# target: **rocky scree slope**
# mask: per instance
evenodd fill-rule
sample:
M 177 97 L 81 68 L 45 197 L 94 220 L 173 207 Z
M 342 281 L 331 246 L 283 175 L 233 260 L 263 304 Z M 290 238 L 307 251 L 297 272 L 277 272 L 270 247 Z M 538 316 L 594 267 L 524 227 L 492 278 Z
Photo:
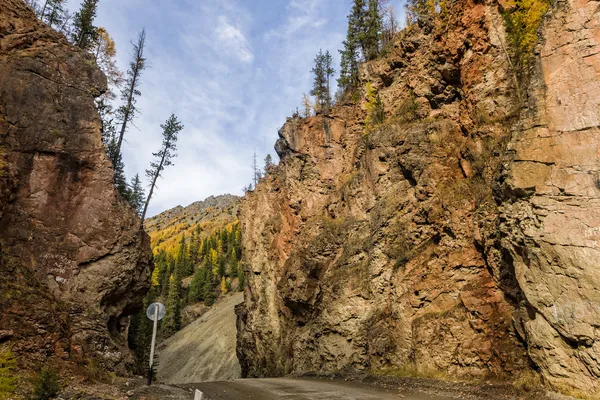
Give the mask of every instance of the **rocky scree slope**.
M 24 370 L 46 362 L 75 361 L 84 365 L 95 355 L 102 368 L 124 373 L 134 362 L 127 347 L 126 337 L 129 315 L 141 307 L 141 300 L 148 289 L 151 270 L 151 255 L 148 236 L 140 232 L 140 221 L 136 213 L 114 190 L 112 165 L 106 156 L 101 141 L 100 120 L 94 105 L 94 97 L 106 90 L 106 79 L 90 56 L 70 45 L 64 37 L 37 20 L 32 11 L 21 0 L 0 0 L 0 250 L 0 348 L 12 348 Z
M 597 392 L 600 373 L 600 276 L 596 267 L 600 261 L 599 153 L 600 97 L 600 2 L 573 0 L 555 2 L 543 20 L 534 59 L 527 64 L 528 79 L 522 80 L 507 56 L 511 49 L 501 5 L 496 1 L 457 0 L 435 25 L 414 26 L 401 34 L 385 57 L 361 66 L 361 81 L 377 88 L 385 105 L 387 122 L 373 130 L 365 124 L 364 100 L 361 105 L 340 104 L 327 116 L 288 119 L 275 146 L 282 163 L 243 200 L 240 210 L 246 269 L 245 301 L 238 309 L 238 354 L 244 376 L 256 377 L 315 371 L 358 370 L 395 373 L 410 370 L 468 376 L 514 378 L 533 369 L 557 387 L 574 387 L 587 392 Z

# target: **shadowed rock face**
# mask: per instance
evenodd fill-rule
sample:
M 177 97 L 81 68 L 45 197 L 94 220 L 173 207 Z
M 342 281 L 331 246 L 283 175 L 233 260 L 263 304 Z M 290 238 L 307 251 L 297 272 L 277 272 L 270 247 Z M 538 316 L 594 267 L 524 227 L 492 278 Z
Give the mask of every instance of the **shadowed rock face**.
M 600 16 L 598 1 L 560 1 L 543 22 L 542 36 L 528 84 L 518 100 L 513 72 L 506 56 L 507 38 L 497 2 L 454 1 L 447 25 L 428 29 L 414 28 L 399 39 L 386 57 L 361 67 L 361 80 L 378 88 L 389 120 L 366 136 L 363 107 L 338 105 L 329 116 L 289 119 L 282 129 L 276 147 L 282 162 L 245 199 L 241 207 L 242 236 L 248 270 L 244 304 L 238 308 L 238 355 L 246 376 L 275 376 L 292 372 L 396 369 L 412 363 L 423 372 L 436 370 L 454 375 L 515 377 L 535 365 L 551 383 L 565 383 L 587 391 L 595 391 L 600 349 L 596 349 L 600 282 L 597 275 L 598 254 L 598 152 Z
M 101 140 L 100 121 L 94 105 L 94 97 L 106 89 L 106 79 L 89 56 L 71 46 L 64 37 L 37 21 L 32 12 L 20 0 L 0 0 L 0 104 L 1 200 L 0 241 L 2 256 L 0 284 L 0 326 L 13 331 L 11 344 L 24 363 L 45 360 L 49 355 L 68 360 L 82 359 L 97 354 L 108 368 L 123 370 L 132 360 L 126 346 L 127 316 L 138 309 L 149 284 L 151 258 L 148 237 L 140 232 L 140 221 L 135 212 L 115 191 L 112 181 L 112 165 L 105 155 Z

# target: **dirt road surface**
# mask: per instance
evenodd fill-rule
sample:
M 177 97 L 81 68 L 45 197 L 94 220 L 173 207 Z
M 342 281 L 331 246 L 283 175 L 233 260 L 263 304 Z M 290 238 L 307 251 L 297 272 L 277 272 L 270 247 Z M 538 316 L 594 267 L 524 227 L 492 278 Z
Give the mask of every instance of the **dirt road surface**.
M 459 397 L 426 397 L 422 395 L 414 395 L 403 393 L 397 388 L 384 388 L 353 382 L 319 380 L 313 379 L 300 379 L 279 378 L 275 379 L 250 379 L 225 382 L 210 382 L 190 385 L 186 385 L 186 388 L 198 389 L 202 391 L 206 400 L 278 400 L 282 399 L 291 400 L 396 400 L 402 399 L 409 400 L 456 399 Z

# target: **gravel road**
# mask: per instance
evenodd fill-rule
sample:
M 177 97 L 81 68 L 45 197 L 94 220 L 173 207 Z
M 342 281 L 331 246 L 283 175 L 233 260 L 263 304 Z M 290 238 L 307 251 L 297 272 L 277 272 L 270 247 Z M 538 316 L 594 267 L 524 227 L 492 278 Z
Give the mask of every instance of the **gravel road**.
M 200 389 L 204 394 L 204 398 L 208 400 L 276 400 L 282 399 L 291 400 L 387 400 L 397 400 L 401 399 L 410 400 L 432 400 L 434 397 L 426 397 L 401 393 L 398 389 L 388 389 L 354 382 L 302 379 L 276 378 L 278 379 L 251 379 L 226 382 L 210 382 L 190 385 L 186 385 L 186 388 Z M 451 399 L 447 397 L 437 397 L 434 399 Z

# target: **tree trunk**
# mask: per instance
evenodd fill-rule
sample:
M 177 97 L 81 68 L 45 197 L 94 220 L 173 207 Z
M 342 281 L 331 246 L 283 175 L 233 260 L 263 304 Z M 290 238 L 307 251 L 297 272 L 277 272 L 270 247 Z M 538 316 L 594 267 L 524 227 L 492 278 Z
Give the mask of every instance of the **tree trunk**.
M 153 177 L 153 179 L 148 196 L 146 200 L 143 212 L 141 218 L 141 228 L 142 230 L 144 226 L 144 222 L 147 211 L 151 197 L 152 197 L 156 182 L 163 168 L 164 161 L 166 156 L 166 150 L 165 150 L 161 159 L 161 161 Z M 166 145 L 165 148 L 167 147 Z

